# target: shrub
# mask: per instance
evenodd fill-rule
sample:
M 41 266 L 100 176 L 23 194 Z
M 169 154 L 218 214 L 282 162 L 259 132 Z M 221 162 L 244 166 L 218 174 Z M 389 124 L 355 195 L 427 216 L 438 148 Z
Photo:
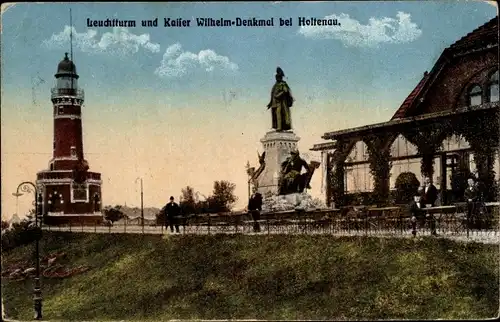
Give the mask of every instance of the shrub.
M 11 250 L 17 247 L 29 244 L 33 242 L 41 237 L 41 229 L 35 226 L 33 219 L 30 217 L 27 218 L 18 223 L 13 223 L 10 229 L 3 230 L 1 237 L 1 246 L 2 252 L 6 252 Z
M 121 210 L 119 206 L 114 206 L 116 207 L 108 207 L 104 208 L 104 218 L 112 223 L 118 221 L 127 217 Z
M 412 198 L 418 191 L 420 184 L 419 180 L 416 177 L 414 173 L 410 172 L 402 172 L 397 178 L 395 183 L 396 193 L 396 203 L 405 203 L 409 202 Z

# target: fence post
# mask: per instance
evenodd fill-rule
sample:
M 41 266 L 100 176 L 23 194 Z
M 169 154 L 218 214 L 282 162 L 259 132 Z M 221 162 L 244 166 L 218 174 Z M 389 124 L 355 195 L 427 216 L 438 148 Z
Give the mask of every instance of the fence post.
M 399 214 L 399 220 L 401 235 L 405 234 L 404 233 L 403 223 L 403 219 L 402 214 Z
M 469 209 L 469 205 L 467 205 L 466 212 L 466 230 L 467 238 L 469 238 L 469 228 L 470 222 Z
M 72 232 L 71 228 L 72 228 L 71 224 L 71 220 L 69 223 L 69 232 Z
M 109 223 L 108 226 L 108 233 L 111 233 L 111 227 L 112 223 Z
M 125 218 L 124 223 L 124 233 L 126 233 L 127 222 Z
M 94 233 L 98 232 L 97 231 L 96 226 L 97 228 L 97 222 L 94 222 Z
M 368 213 L 364 211 L 363 212 L 365 228 L 364 231 L 365 229 L 365 235 L 368 235 Z

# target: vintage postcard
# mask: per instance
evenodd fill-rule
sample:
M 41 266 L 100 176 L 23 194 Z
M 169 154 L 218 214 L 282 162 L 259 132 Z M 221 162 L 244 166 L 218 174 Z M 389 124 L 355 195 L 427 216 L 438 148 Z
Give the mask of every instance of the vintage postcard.
M 499 145 L 499 9 L 495 1 L 382 1 L 248 2 L 10 3 L 1 6 L 1 175 L 2 319 L 9 321 L 43 320 L 48 321 L 287 320 L 354 320 L 489 319 L 499 316 L 499 208 L 500 160 Z

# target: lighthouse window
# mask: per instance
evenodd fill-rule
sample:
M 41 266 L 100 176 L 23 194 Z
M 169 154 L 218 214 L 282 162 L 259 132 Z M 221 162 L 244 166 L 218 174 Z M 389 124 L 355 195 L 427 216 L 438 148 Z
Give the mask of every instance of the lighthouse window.
M 72 188 L 72 202 L 88 202 L 88 186 L 85 184 L 81 184 L 73 183 Z

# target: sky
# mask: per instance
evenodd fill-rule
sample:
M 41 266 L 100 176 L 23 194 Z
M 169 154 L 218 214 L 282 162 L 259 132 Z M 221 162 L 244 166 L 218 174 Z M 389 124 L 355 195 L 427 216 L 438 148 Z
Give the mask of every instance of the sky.
M 319 152 L 308 151 L 314 144 L 324 142 L 320 137 L 327 132 L 389 120 L 426 71 L 430 70 L 442 51 L 451 44 L 497 15 L 497 8 L 489 3 L 477 1 L 375 2 L 351 2 L 117 3 L 30 4 L 2 5 L 1 38 L 1 182 L 2 218 L 8 219 L 17 211 L 20 217 L 30 209 L 32 199 L 22 195 L 18 200 L 12 195 L 20 181 L 35 181 L 37 171 L 46 170 L 52 155 L 53 120 L 50 93 L 58 63 L 70 49 L 70 7 L 72 11 L 73 35 L 73 60 L 80 76 L 79 85 L 85 92 L 85 105 L 82 112 L 85 157 L 92 171 L 103 173 L 102 198 L 104 205 L 140 206 L 139 177 L 144 181 L 144 206 L 161 208 L 171 195 L 180 196 L 182 188 L 189 185 L 204 196 L 211 195 L 214 180 L 227 180 L 236 184 L 237 210 L 245 207 L 247 200 L 246 163 L 258 167 L 257 153 L 263 151 L 260 140 L 271 127 L 271 113 L 266 109 L 277 65 L 282 68 L 296 100 L 292 109 L 292 128 L 300 138 L 299 149 L 304 158 L 320 160 Z M 196 18 L 230 19 L 243 18 L 274 19 L 275 27 L 196 27 Z M 136 28 L 87 27 L 87 20 L 109 19 L 136 20 Z M 298 17 L 337 19 L 341 26 L 298 26 Z M 192 19 L 191 27 L 164 27 L 164 18 Z M 322 198 L 321 173 L 317 172 L 312 181 L 311 195 Z M 141 21 L 158 18 L 158 27 L 141 27 Z M 292 19 L 292 26 L 279 27 L 279 17 Z

